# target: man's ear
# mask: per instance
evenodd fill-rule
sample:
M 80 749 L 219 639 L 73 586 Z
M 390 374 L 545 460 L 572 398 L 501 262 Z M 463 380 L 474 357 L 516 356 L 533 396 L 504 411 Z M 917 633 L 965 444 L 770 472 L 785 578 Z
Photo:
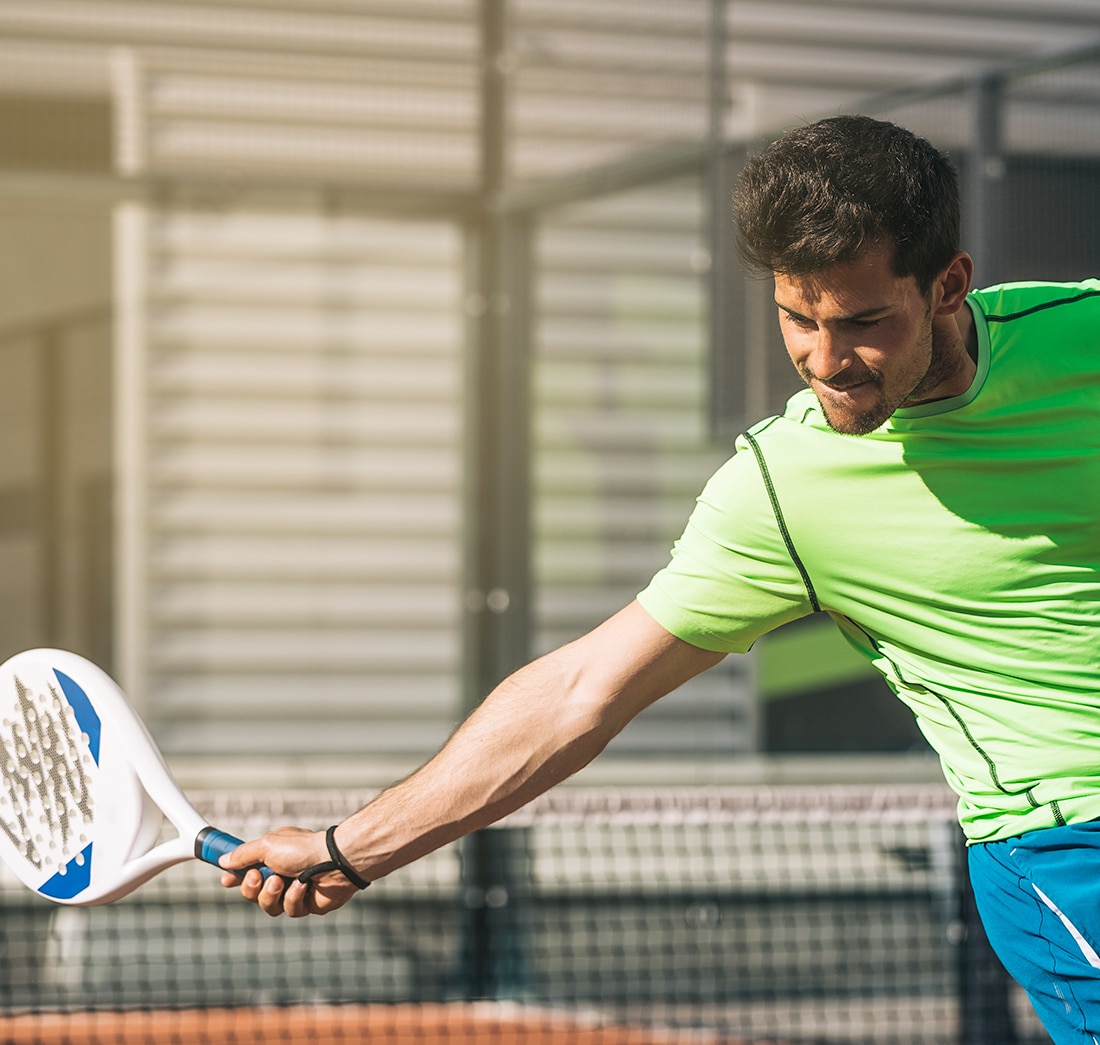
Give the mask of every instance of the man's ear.
M 939 300 L 935 307 L 935 314 L 939 316 L 953 315 L 962 307 L 970 290 L 974 268 L 973 261 L 969 254 L 959 251 L 938 278 L 934 287 L 934 294 L 939 294 Z

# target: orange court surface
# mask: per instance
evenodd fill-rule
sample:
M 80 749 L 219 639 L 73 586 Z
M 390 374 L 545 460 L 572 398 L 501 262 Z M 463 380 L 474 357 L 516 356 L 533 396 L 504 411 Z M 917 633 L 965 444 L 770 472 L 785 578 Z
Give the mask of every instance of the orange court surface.
M 0 1017 L 0 1042 L 4 1045 L 169 1045 L 281 1043 L 285 1045 L 477 1045 L 752 1045 L 702 1030 L 626 1026 L 513 1004 L 476 1003 L 466 1004 L 307 1006 L 282 1007 L 54 1013 Z

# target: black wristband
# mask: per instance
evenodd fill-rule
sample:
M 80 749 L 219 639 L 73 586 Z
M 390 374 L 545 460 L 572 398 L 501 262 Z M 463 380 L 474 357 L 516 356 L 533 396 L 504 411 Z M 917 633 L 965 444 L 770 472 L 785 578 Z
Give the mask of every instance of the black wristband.
M 334 836 L 337 825 L 331 825 L 326 832 L 326 844 L 331 860 L 307 868 L 298 875 L 298 881 L 308 883 L 314 876 L 331 871 L 339 871 L 354 885 L 360 890 L 367 888 L 371 883 L 360 876 L 342 854 L 336 844 Z
M 337 825 L 331 825 L 326 832 L 326 845 L 330 855 L 346 878 L 360 890 L 367 888 L 371 883 L 361 877 L 345 858 L 336 845 L 334 834 Z

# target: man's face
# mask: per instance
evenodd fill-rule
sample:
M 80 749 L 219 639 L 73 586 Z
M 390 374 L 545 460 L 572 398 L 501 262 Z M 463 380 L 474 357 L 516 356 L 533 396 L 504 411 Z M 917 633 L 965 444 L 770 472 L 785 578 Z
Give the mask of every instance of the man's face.
M 803 379 L 817 395 L 829 425 L 840 433 L 863 435 L 881 426 L 897 409 L 953 394 L 963 362 L 958 356 L 958 345 L 945 338 L 933 322 L 939 291 L 934 287 L 931 297 L 922 296 L 914 277 L 899 278 L 892 271 L 890 249 L 876 249 L 855 260 L 807 277 L 776 274 L 775 283 L 780 325 L 789 355 Z

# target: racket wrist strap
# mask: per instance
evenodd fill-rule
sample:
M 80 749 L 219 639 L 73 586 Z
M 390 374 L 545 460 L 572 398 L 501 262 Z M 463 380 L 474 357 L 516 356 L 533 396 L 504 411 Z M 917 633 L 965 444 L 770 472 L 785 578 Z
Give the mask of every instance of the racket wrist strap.
M 360 890 L 367 888 L 371 883 L 363 878 L 350 864 L 338 848 L 335 839 L 335 832 L 337 825 L 332 825 L 327 829 L 325 837 L 327 850 L 331 859 L 308 868 L 301 872 L 298 876 L 298 880 L 307 884 L 314 876 L 332 871 L 339 871 L 350 882 Z

